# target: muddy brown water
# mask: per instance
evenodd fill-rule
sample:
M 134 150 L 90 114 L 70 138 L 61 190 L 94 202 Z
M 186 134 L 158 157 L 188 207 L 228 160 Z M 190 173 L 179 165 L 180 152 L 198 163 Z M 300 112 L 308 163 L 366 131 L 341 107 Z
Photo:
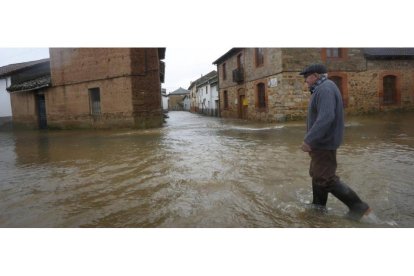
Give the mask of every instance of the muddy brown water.
M 303 121 L 275 124 L 255 123 L 239 120 L 208 117 L 186 112 L 171 112 L 162 128 L 149 130 L 15 131 L 0 131 L 0 227 L 330 227 L 414 227 L 414 113 L 398 113 L 353 117 L 346 118 L 345 142 L 338 152 L 338 175 L 359 194 L 361 198 L 370 204 L 379 220 L 375 223 L 356 223 L 343 218 L 348 209 L 331 195 L 328 201 L 328 213 L 320 214 L 309 208 L 312 195 L 308 171 L 309 157 L 299 149 L 306 129 Z

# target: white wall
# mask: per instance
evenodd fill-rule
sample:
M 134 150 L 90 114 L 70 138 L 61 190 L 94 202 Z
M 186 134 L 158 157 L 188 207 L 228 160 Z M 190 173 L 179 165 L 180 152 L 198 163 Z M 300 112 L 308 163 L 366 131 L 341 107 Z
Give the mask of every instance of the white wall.
M 186 96 L 183 102 L 183 109 L 186 111 L 190 111 L 190 106 L 191 102 L 189 94 L 188 96 Z
M 3 117 L 12 116 L 11 106 L 10 97 L 9 93 L 6 90 L 6 85 L 10 83 L 10 80 L 8 76 L 7 79 L 0 79 L 0 117 Z
M 219 107 L 216 104 L 216 100 L 218 100 L 218 95 L 217 86 L 211 86 L 210 84 L 206 84 L 197 88 L 197 100 L 198 108 L 199 108 L 198 112 L 203 113 L 209 115 L 214 115 Z
M 164 95 L 162 95 L 162 109 L 164 110 L 168 110 L 168 100 L 169 100 L 168 96 Z

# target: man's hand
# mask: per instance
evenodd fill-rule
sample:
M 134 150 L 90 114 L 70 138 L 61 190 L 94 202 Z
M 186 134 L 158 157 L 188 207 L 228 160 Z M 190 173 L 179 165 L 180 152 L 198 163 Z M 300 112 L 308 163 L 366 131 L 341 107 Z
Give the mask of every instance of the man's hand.
M 311 151 L 311 147 L 305 142 L 304 141 L 301 147 L 302 151 L 306 152 L 310 152 Z

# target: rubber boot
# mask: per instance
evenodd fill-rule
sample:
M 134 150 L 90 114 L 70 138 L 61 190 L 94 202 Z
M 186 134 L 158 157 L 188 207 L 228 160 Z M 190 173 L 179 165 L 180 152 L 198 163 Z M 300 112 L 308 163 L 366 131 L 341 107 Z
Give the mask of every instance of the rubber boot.
M 321 187 L 320 185 L 316 184 L 316 181 L 312 180 L 313 199 L 313 200 L 312 204 L 317 205 L 319 205 L 325 207 L 327 202 L 328 197 L 328 193 L 325 188 Z
M 337 198 L 345 204 L 349 209 L 347 216 L 347 218 L 355 220 L 360 220 L 365 213 L 369 208 L 368 204 L 362 201 L 354 191 L 349 187 L 341 181 L 338 181 L 330 188 L 330 192 Z
M 312 206 L 313 210 L 318 212 L 319 213 L 325 213 L 327 212 L 326 205 L 328 197 L 328 192 L 324 188 L 319 185 L 318 186 L 314 180 L 313 179 L 312 184 L 313 197 Z

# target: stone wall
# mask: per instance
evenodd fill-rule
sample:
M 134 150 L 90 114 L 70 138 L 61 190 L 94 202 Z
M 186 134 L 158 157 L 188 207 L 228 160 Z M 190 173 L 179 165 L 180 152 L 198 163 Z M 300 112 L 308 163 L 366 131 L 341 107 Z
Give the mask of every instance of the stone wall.
M 240 95 L 244 95 L 247 100 L 247 119 L 252 120 L 271 122 L 300 119 L 306 116 L 310 94 L 303 78 L 299 73 L 306 66 L 313 63 L 323 63 L 327 65 L 330 77 L 337 76 L 342 78 L 344 83 L 341 88 L 346 106 L 344 111 L 348 114 L 357 114 L 396 110 L 407 110 L 414 109 L 414 60 L 366 60 L 361 48 L 350 48 L 344 49 L 346 54 L 344 58 L 336 59 L 327 59 L 321 48 L 285 48 L 281 49 L 271 48 L 265 48 L 265 63 L 263 67 L 256 68 L 254 61 L 254 49 L 248 48 L 240 51 L 244 57 L 245 78 L 243 83 L 239 84 L 232 81 L 231 71 L 237 67 L 237 54 L 224 61 L 227 68 L 227 80 L 222 80 L 222 63 L 218 65 L 218 72 L 220 79 L 220 105 L 222 117 L 240 118 Z M 382 86 L 383 77 L 389 74 L 397 76 L 398 103 L 391 105 L 382 104 Z M 267 107 L 260 109 L 256 107 L 257 99 L 257 83 L 265 83 Z M 229 107 L 224 109 L 224 91 L 227 91 Z
M 255 48 L 247 48 L 242 51 L 244 66 L 245 81 L 239 85 L 233 82 L 230 72 L 237 67 L 237 59 L 236 55 L 225 61 L 228 72 L 228 76 L 227 80 L 220 84 L 220 100 L 221 116 L 236 118 L 240 117 L 240 95 L 244 95 L 247 100 L 247 119 L 252 120 L 271 122 L 285 120 L 287 117 L 291 119 L 304 116 L 305 114 L 308 96 L 304 87 L 303 77 L 298 76 L 298 71 L 302 70 L 303 65 L 294 65 L 299 69 L 293 73 L 283 73 L 282 61 L 290 57 L 294 57 L 296 53 L 285 53 L 279 48 L 265 48 L 264 51 L 265 60 L 262 66 L 256 67 L 255 60 Z M 266 96 L 267 108 L 263 109 L 257 107 L 257 85 L 262 82 L 266 88 Z M 224 91 L 228 92 L 229 106 L 227 109 L 224 108 Z M 219 71 L 220 80 L 222 81 L 222 72 Z M 303 53 L 302 49 L 296 51 Z M 290 63 L 296 63 L 292 59 Z M 219 70 L 222 68 L 220 63 Z

